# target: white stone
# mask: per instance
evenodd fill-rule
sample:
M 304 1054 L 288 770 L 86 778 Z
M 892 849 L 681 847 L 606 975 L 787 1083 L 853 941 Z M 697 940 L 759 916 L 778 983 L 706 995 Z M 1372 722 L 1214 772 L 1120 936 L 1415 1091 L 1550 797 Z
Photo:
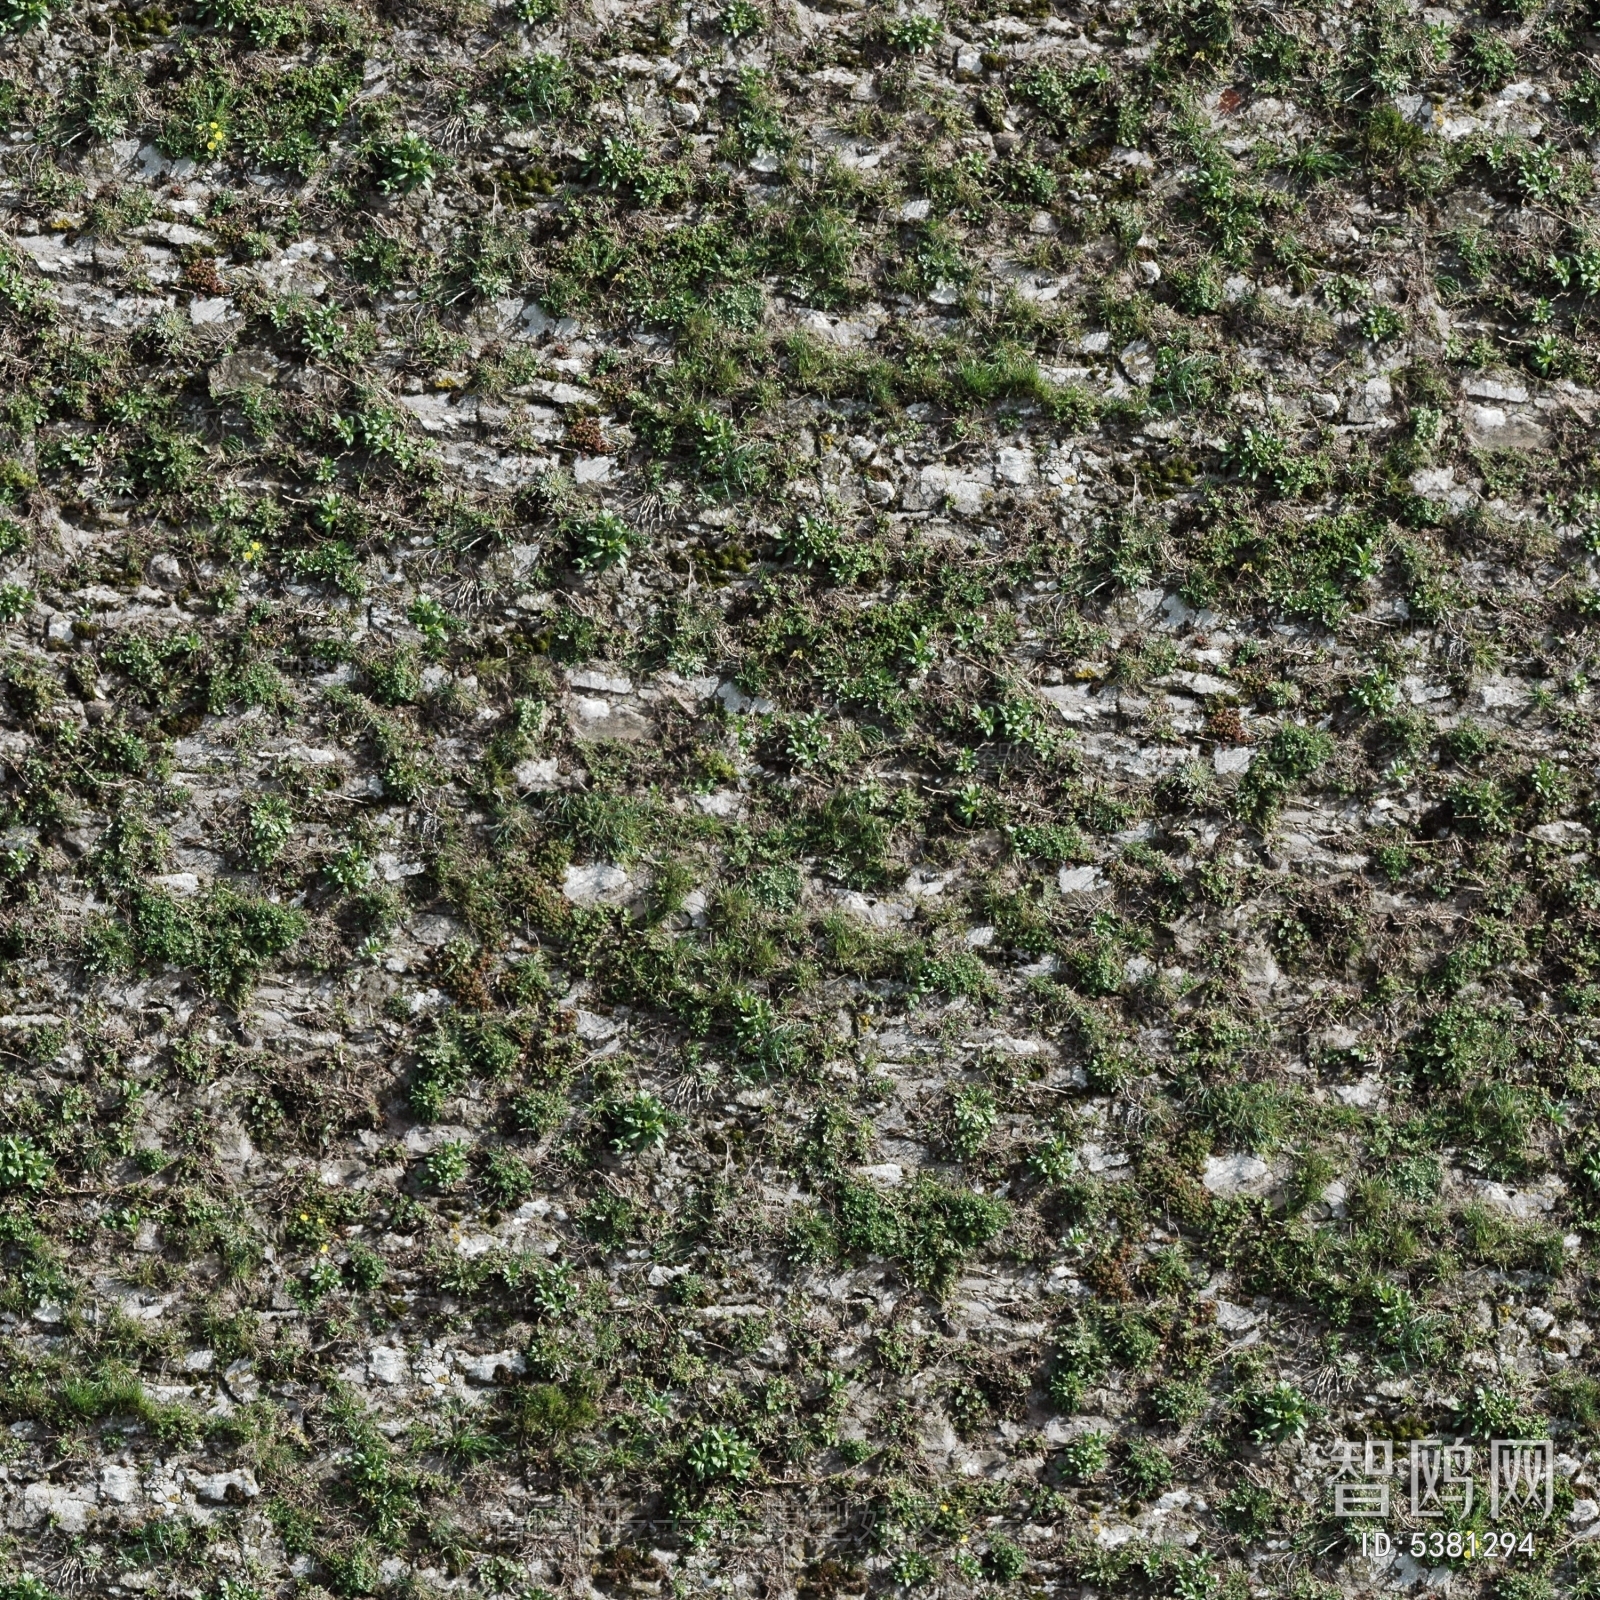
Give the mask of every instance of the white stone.
M 475 404 L 453 405 L 449 394 L 423 393 L 419 394 L 403 394 L 397 397 L 400 405 L 415 418 L 424 431 L 438 433 L 475 418 Z
M 109 1464 L 101 1468 L 99 1486 L 101 1499 L 112 1504 L 131 1504 L 139 1497 L 139 1483 L 137 1471 L 124 1465 Z
M 539 792 L 551 790 L 558 786 L 559 768 L 557 758 L 551 757 L 542 759 L 526 759 L 513 769 L 513 777 L 518 789 L 524 792 Z
M 36 234 L 17 237 L 14 243 L 30 257 L 41 272 L 53 275 L 76 263 L 77 255 L 69 249 L 61 235 Z
M 569 702 L 570 721 L 577 738 L 637 742 L 651 733 L 652 725 L 646 717 L 630 706 L 614 704 L 611 700 L 594 696 L 572 695 Z
M 1202 1180 L 1204 1187 L 1212 1193 L 1222 1196 L 1231 1196 L 1243 1193 L 1258 1193 L 1269 1185 L 1272 1175 L 1271 1169 L 1267 1162 L 1249 1153 L 1237 1153 L 1219 1157 L 1207 1157 Z
M 877 927 L 886 928 L 914 918 L 916 908 L 911 901 L 894 899 L 872 899 L 856 891 L 848 891 L 838 897 L 840 909 Z
M 1489 1180 L 1471 1180 L 1468 1185 L 1475 1199 L 1491 1209 L 1505 1213 L 1519 1220 L 1536 1220 L 1552 1212 L 1566 1186 L 1558 1179 L 1550 1176 L 1540 1184 L 1517 1190 Z
M 560 339 L 570 339 L 578 334 L 579 326 L 575 319 L 568 317 L 553 318 L 546 314 L 538 304 L 530 302 L 521 313 L 521 338 L 537 340 L 548 335 Z
M 418 861 L 402 861 L 390 852 L 382 852 L 376 857 L 375 864 L 380 876 L 387 882 L 397 882 L 407 878 L 420 875 L 426 870 L 425 863 Z
M 226 320 L 232 312 L 233 304 L 231 298 L 225 296 L 196 298 L 190 301 L 188 310 L 191 323 L 197 326 L 215 324 Z
M 1220 775 L 1238 775 L 1247 772 L 1252 762 L 1253 753 L 1250 747 L 1239 746 L 1235 747 L 1219 747 L 1213 751 L 1213 768 Z
M 608 454 L 590 457 L 576 457 L 572 465 L 572 473 L 574 481 L 579 484 L 597 483 L 607 481 L 611 476 L 613 468 L 613 460 Z
M 593 407 L 599 405 L 599 397 L 589 390 L 564 382 L 540 379 L 527 386 L 535 393 L 541 395 L 556 405 L 565 407 L 574 406 Z
M 715 697 L 729 713 L 737 715 L 756 714 L 770 714 L 775 708 L 772 702 L 758 696 L 750 696 L 741 691 L 735 683 L 729 681 L 719 685 L 715 692 Z
M 493 322 L 497 331 L 503 333 L 509 332 L 523 312 L 525 303 L 521 298 L 509 297 L 494 300 L 491 305 Z
M 1526 403 L 1530 395 L 1524 386 L 1514 383 L 1509 384 L 1493 379 L 1480 378 L 1466 380 L 1462 389 L 1467 396 L 1477 399 L 1506 402 L 1516 404 Z
M 212 235 L 183 223 L 168 221 L 157 221 L 148 224 L 139 231 L 141 237 L 161 240 L 180 249 L 195 246 L 211 246 L 214 242 Z
M 892 1186 L 901 1184 L 904 1179 L 904 1169 L 899 1163 L 887 1162 L 874 1165 L 857 1168 L 859 1175 L 870 1180 Z
M 1073 723 L 1085 722 L 1099 716 L 1106 707 L 1094 699 L 1089 684 L 1069 684 L 1041 685 L 1037 691 L 1041 698 L 1053 706 L 1066 722 Z
M 576 1035 L 586 1043 L 598 1043 L 610 1038 L 620 1031 L 621 1024 L 610 1017 L 581 1008 L 577 1010 Z
M 1196 696 L 1206 697 L 1229 692 L 1232 686 L 1225 680 L 1209 674 L 1189 671 L 1175 671 L 1160 681 L 1180 686 Z
M 966 472 L 940 464 L 932 464 L 921 468 L 914 490 L 909 492 L 906 501 L 908 509 L 936 509 L 944 504 L 956 515 L 975 516 L 981 512 L 991 492 L 986 471 Z
M 1119 353 L 1119 363 L 1131 382 L 1141 386 L 1147 386 L 1155 375 L 1155 359 L 1147 340 L 1135 340 L 1126 345 Z
M 1099 867 L 1091 865 L 1063 866 L 1058 872 L 1058 888 L 1062 894 L 1070 895 L 1090 893 L 1103 887 L 1105 879 Z
M 487 1385 L 500 1383 L 506 1375 L 520 1375 L 525 1369 L 525 1361 L 521 1354 L 510 1350 L 481 1355 L 462 1355 L 458 1363 L 465 1375 L 475 1383 Z
M 627 694 L 632 692 L 634 687 L 633 681 L 625 675 L 605 672 L 597 669 L 585 669 L 574 673 L 569 680 L 573 688 L 609 694 Z
M 590 906 L 600 903 L 613 903 L 625 897 L 631 883 L 626 869 L 616 864 L 598 862 L 580 866 L 569 866 L 564 875 L 562 887 L 563 894 L 570 902 L 582 906 Z
M 1108 1151 L 1093 1143 L 1087 1143 L 1076 1152 L 1078 1158 L 1091 1174 L 1111 1172 L 1131 1165 L 1131 1158 L 1125 1151 Z
M 237 1469 L 225 1472 L 206 1474 L 190 1470 L 187 1475 L 189 1484 L 199 1499 L 218 1504 L 241 1504 L 260 1495 L 260 1487 L 252 1471 L 248 1469 Z
M 1531 450 L 1541 448 L 1548 440 L 1547 431 L 1539 424 L 1524 416 L 1507 411 L 1503 406 L 1473 403 L 1466 405 L 1464 419 L 1469 442 L 1481 448 Z
M 1367 1075 L 1354 1084 L 1334 1086 L 1332 1091 L 1336 1099 L 1346 1105 L 1367 1109 L 1378 1107 L 1384 1099 L 1383 1083 L 1376 1076 Z
M 241 1404 L 250 1404 L 260 1397 L 260 1382 L 252 1363 L 247 1359 L 238 1359 L 228 1365 L 223 1375 L 225 1385 L 235 1401 Z
M 1368 379 L 1352 394 L 1347 406 L 1347 416 L 1352 423 L 1372 423 L 1381 419 L 1392 402 L 1393 390 L 1389 379 L 1382 374 Z
M 407 1376 L 408 1364 L 406 1352 L 402 1348 L 377 1346 L 368 1351 L 366 1363 L 367 1375 L 371 1381 L 391 1385 L 403 1384 Z
M 30 1525 L 52 1519 L 65 1533 L 82 1533 L 96 1513 L 94 1500 L 87 1497 L 95 1491 L 64 1487 L 41 1481 L 26 1485 L 23 1495 L 23 1520 Z
M 1216 1324 L 1222 1331 L 1230 1333 L 1242 1333 L 1256 1326 L 1260 1319 L 1257 1313 L 1247 1308 L 1219 1298 L 1215 1303 L 1216 1311 Z
M 695 806 L 705 814 L 724 818 L 737 816 L 743 808 L 743 796 L 736 791 L 730 790 L 720 790 L 707 794 L 700 794 L 693 797 Z
M 852 348 L 875 339 L 879 330 L 878 322 L 869 318 L 852 318 L 835 317 L 816 310 L 804 310 L 799 313 L 797 319 L 803 328 L 824 341 L 845 348 Z
M 1479 686 L 1479 700 L 1486 710 L 1521 706 L 1529 700 L 1530 692 L 1527 685 L 1514 679 L 1499 677 L 1490 677 Z
M 446 1144 L 468 1142 L 473 1136 L 470 1130 L 459 1125 L 439 1124 L 429 1124 L 414 1127 L 407 1131 L 403 1141 L 404 1148 L 409 1155 L 426 1155 Z
M 1033 482 L 1035 475 L 1035 466 L 1032 452 L 1026 449 L 1009 447 L 999 450 L 995 472 L 997 477 L 1005 482 L 1020 486 Z
M 1454 469 L 1449 467 L 1423 468 L 1411 474 L 1408 481 L 1413 493 L 1424 496 L 1441 496 L 1449 492 L 1454 486 Z
M 1530 830 L 1530 836 L 1543 843 L 1570 848 L 1581 848 L 1589 840 L 1589 830 L 1581 823 L 1567 819 L 1538 824 Z

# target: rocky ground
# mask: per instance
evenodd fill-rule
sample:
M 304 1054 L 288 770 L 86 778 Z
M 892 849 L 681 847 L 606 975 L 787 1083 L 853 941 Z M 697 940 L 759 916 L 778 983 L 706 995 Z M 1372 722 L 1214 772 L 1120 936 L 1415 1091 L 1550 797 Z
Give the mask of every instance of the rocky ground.
M 1519 1600 L 1600 1593 L 1600 1382 L 1591 1352 L 1600 1244 L 1600 881 L 1595 753 L 1600 67 L 1596 17 L 1569 0 L 1475 13 L 1387 1 L 1299 10 L 1204 0 L 857 5 L 305 0 L 0 0 L 0 598 L 6 815 L 0 849 L 0 1597 L 486 1595 L 1336 1596 L 1411 1588 Z M 1365 1556 L 1332 1496 L 1343 1439 L 1393 1451 L 1392 1557 Z M 1470 1441 L 1477 1496 L 1411 1515 L 1408 1452 L 1423 1438 Z M 1490 1504 L 1489 1440 L 1552 1440 L 1551 1507 Z M 1528 1540 L 1494 1559 L 1408 1553 L 1415 1528 Z

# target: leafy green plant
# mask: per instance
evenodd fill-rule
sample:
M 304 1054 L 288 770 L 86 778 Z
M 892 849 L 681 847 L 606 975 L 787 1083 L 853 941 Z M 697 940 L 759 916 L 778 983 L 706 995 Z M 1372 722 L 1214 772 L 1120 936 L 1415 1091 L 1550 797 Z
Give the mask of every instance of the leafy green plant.
M 1251 1424 L 1251 1435 L 1259 1442 L 1277 1442 L 1300 1437 L 1310 1424 L 1315 1411 L 1313 1404 L 1297 1389 L 1286 1381 L 1279 1381 L 1270 1388 L 1259 1393 L 1250 1400 L 1248 1407 Z
M 1499 90 L 1516 75 L 1517 61 L 1515 51 L 1503 37 L 1486 29 L 1472 31 L 1468 36 L 1463 51 L 1469 74 L 1483 87 L 1490 90 Z
M 914 55 L 926 53 L 942 35 L 943 26 L 935 16 L 913 14 L 892 19 L 884 26 L 884 36 L 887 42 L 896 49 Z
M 1106 1435 L 1096 1431 L 1087 1431 L 1077 1435 L 1062 1447 L 1058 1459 L 1062 1474 L 1082 1483 L 1097 1476 L 1108 1466 L 1110 1458 L 1109 1443 Z
M 1383 344 L 1399 338 L 1405 330 L 1405 320 L 1398 308 L 1383 302 L 1374 302 L 1368 306 L 1362 314 L 1359 325 L 1362 336 L 1376 344 Z
M 431 183 L 441 168 L 441 158 L 429 141 L 420 135 L 406 133 L 384 141 L 376 147 L 373 157 L 375 180 L 379 189 L 385 193 L 410 193 Z
M 612 1147 L 620 1153 L 625 1151 L 640 1152 L 656 1148 L 665 1143 L 673 1118 L 665 1104 L 648 1092 L 641 1091 L 629 1097 L 612 1103 L 607 1112 Z
M 763 25 L 765 19 L 760 7 L 751 0 L 731 0 L 720 16 L 720 26 L 723 33 L 731 39 L 739 39 L 755 32 Z
M 1241 814 L 1261 828 L 1270 825 L 1288 792 L 1319 771 L 1333 753 L 1333 742 L 1325 732 L 1292 722 L 1285 722 L 1258 752 L 1238 791 L 1238 804 Z
M 161 893 L 140 889 L 132 896 L 128 919 L 133 949 L 142 960 L 154 964 L 168 964 L 190 970 L 205 990 L 233 1000 L 243 997 L 265 965 L 286 954 L 302 936 L 307 922 L 302 912 L 267 900 L 243 895 L 219 885 L 202 898 L 182 904 Z
M 505 66 L 496 85 L 496 95 L 508 121 L 518 125 L 532 125 L 560 115 L 572 105 L 573 91 L 568 66 L 560 57 L 546 52 L 512 58 Z
M 573 564 L 581 571 L 604 571 L 623 562 L 646 545 L 644 537 L 626 523 L 620 515 L 607 510 L 600 510 L 588 516 L 577 519 L 570 525 L 569 534 L 573 551 Z
M 436 1192 L 447 1193 L 455 1191 L 464 1183 L 469 1169 L 467 1147 L 458 1141 L 449 1141 L 440 1145 L 425 1159 L 424 1169 L 428 1183 Z
M 1135 1439 L 1129 1446 L 1118 1468 L 1118 1476 L 1138 1499 L 1148 1499 L 1165 1491 L 1174 1480 L 1175 1470 L 1170 1457 L 1152 1441 Z
M 0 36 L 24 33 L 43 24 L 64 0 L 0 0 Z
M 294 817 L 286 801 L 277 796 L 269 796 L 253 804 L 247 812 L 243 834 L 244 852 L 251 865 L 262 870 L 277 860 L 293 835 Z
M 951 1151 L 959 1160 L 972 1160 L 988 1142 L 996 1123 L 998 1113 L 992 1092 L 983 1086 L 970 1086 L 959 1091 L 953 1096 L 949 1112 L 949 1129 L 947 1140 Z
M 983 1565 L 989 1576 L 999 1583 L 1011 1583 L 1020 1578 L 1027 1569 L 1028 1559 L 1026 1551 L 997 1532 L 992 1532 L 989 1537 L 988 1546 Z
M 1218 1503 L 1218 1517 L 1228 1530 L 1248 1542 L 1260 1541 L 1277 1526 L 1282 1515 L 1282 1508 L 1276 1495 L 1267 1487 L 1254 1484 L 1243 1484 L 1231 1491 Z
M 1489 779 L 1460 783 L 1452 787 L 1449 796 L 1452 811 L 1460 826 L 1466 831 L 1483 836 L 1494 836 L 1509 832 L 1515 819 L 1511 799 L 1497 779 Z
M 36 1192 L 46 1187 L 54 1173 L 54 1167 L 49 1155 L 26 1134 L 0 1135 L 0 1192 Z
M 491 1150 L 484 1167 L 481 1180 L 484 1191 L 495 1205 L 506 1208 L 520 1204 L 535 1192 L 536 1182 L 533 1172 L 525 1160 L 512 1151 L 504 1149 Z
M 751 1476 L 757 1464 L 756 1452 L 751 1444 L 731 1429 L 719 1426 L 708 1426 L 686 1445 L 683 1457 L 685 1468 L 694 1481 L 704 1486 L 724 1481 L 743 1482 Z

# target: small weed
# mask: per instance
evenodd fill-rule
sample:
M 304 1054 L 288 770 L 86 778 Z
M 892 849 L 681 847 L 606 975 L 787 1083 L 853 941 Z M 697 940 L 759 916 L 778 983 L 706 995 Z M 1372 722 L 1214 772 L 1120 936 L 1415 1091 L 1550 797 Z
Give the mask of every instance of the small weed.
M 440 169 L 441 158 L 432 145 L 420 135 L 405 134 L 379 144 L 373 154 L 373 170 L 378 188 L 384 192 L 406 194 L 431 184 Z

